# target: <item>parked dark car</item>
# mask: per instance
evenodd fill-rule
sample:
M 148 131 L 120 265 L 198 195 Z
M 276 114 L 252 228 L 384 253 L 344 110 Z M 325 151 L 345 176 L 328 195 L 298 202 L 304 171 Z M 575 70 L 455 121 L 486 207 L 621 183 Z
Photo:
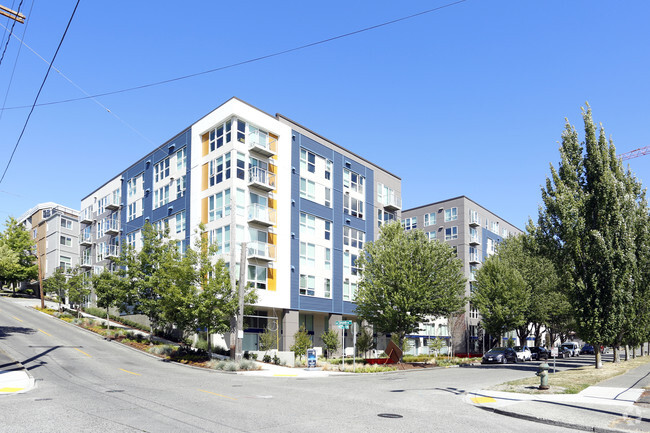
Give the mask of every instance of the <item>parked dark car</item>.
M 490 349 L 483 357 L 482 360 L 482 364 L 493 363 L 504 363 L 510 362 L 517 363 L 517 354 L 512 348 L 500 347 Z
M 530 350 L 532 355 L 532 359 L 535 360 L 546 360 L 550 357 L 550 353 L 546 348 L 542 347 L 531 347 Z
M 595 350 L 593 346 L 591 345 L 586 344 L 582 347 L 581 352 L 581 354 L 586 354 L 595 355 Z
M 568 348 L 561 346 L 556 348 L 558 349 L 558 354 L 557 358 L 567 358 L 571 357 L 571 352 Z

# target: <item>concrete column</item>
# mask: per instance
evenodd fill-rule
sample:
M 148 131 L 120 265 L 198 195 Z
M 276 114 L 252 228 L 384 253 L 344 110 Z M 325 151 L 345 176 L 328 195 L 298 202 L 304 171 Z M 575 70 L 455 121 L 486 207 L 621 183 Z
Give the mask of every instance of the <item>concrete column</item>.
M 282 319 L 282 325 L 281 346 L 281 350 L 285 351 L 289 351 L 291 346 L 294 344 L 294 335 L 299 329 L 299 312 L 296 310 L 285 310 L 284 315 Z
M 342 319 L 342 315 L 338 314 L 330 314 L 328 323 L 329 329 L 333 329 L 338 334 L 339 342 L 339 347 L 334 356 L 338 357 L 342 356 L 342 352 L 341 341 L 343 330 L 337 326 L 336 321 L 340 321 L 344 319 Z

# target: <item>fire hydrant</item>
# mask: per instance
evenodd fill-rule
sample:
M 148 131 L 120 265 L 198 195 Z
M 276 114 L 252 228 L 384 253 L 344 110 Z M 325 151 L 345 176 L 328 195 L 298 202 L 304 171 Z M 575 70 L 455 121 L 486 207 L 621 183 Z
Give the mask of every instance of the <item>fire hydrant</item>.
M 548 375 L 549 365 L 546 363 L 542 363 L 538 366 L 538 370 L 536 374 L 536 375 L 540 377 L 540 385 L 538 389 L 543 390 L 547 390 L 549 389 L 548 380 Z

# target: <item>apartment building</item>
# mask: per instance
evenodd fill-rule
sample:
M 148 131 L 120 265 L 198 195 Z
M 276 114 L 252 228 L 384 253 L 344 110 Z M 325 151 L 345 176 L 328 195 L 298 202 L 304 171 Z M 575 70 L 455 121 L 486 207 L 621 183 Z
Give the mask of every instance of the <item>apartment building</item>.
M 281 350 L 288 350 L 299 327 L 306 326 L 316 346 L 321 346 L 320 335 L 340 320 L 354 320 L 354 299 L 359 275 L 354 263 L 365 242 L 374 240 L 382 223 L 400 218 L 401 198 L 401 180 L 384 169 L 280 114 L 270 115 L 236 98 L 232 98 L 112 178 L 81 201 L 80 264 L 90 273 L 113 267 L 113 261 L 125 243 L 140 247 L 142 227 L 147 221 L 160 228 L 169 227 L 170 236 L 182 250 L 191 243 L 199 224 L 205 224 L 209 242 L 218 246 L 218 253 L 228 263 L 232 274 L 238 277 L 242 243 L 246 243 L 246 278 L 258 293 L 256 312 L 245 319 L 244 350 L 256 350 L 259 334 L 266 329 L 277 330 Z M 345 344 L 353 342 L 350 334 Z
M 78 220 L 79 211 L 51 202 L 39 204 L 26 212 L 18 219 L 18 223 L 24 225 L 36 242 L 36 253 L 39 263 L 42 278 L 47 279 L 55 272 L 56 268 L 60 267 L 67 271 L 79 264 L 79 224 Z M 30 284 L 28 281 L 22 284 Z M 32 281 L 32 285 L 38 285 Z
M 456 252 L 463 264 L 463 272 L 466 279 L 466 297 L 471 294 L 475 280 L 475 275 L 483 260 L 494 254 L 497 246 L 503 239 L 522 233 L 522 231 L 494 213 L 465 196 L 457 197 L 405 210 L 402 215 L 402 225 L 407 230 L 419 229 L 424 231 L 429 239 L 448 243 Z M 455 353 L 481 353 L 485 337 L 479 327 L 480 317 L 478 311 L 468 303 L 462 316 L 451 318 L 440 318 L 425 326 L 423 331 L 417 335 L 410 336 L 415 350 L 428 344 L 431 337 L 443 338 L 447 346 L 452 346 Z

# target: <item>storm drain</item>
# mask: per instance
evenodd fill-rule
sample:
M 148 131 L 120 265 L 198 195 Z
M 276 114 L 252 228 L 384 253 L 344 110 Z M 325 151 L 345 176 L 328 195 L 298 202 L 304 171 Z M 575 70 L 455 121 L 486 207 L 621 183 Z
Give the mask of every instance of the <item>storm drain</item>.
M 398 414 L 385 413 L 381 413 L 377 415 L 380 417 L 387 418 L 391 418 L 395 419 L 399 418 L 403 418 L 403 416 Z

